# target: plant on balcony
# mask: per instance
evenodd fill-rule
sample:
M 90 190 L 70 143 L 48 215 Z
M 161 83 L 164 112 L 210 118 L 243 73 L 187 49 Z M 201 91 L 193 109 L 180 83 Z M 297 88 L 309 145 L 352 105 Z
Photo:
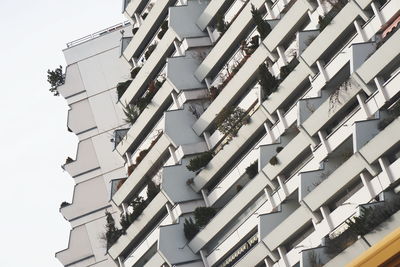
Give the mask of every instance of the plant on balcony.
M 152 53 L 153 53 L 157 46 L 157 43 L 150 45 L 144 55 L 144 57 L 147 61 L 148 59 Z
M 141 69 L 141 67 L 134 67 L 136 68 L 132 69 L 131 74 L 131 78 L 134 79 L 135 79 L 137 75 Z
M 361 212 L 360 216 L 349 219 L 344 222 L 349 226 L 346 230 L 341 233 L 333 238 L 328 238 L 327 241 L 328 253 L 339 253 L 346 248 L 355 242 L 360 235 L 362 239 L 364 235 L 365 235 L 376 229 L 379 225 L 385 221 L 395 213 L 400 210 L 400 197 L 397 195 L 392 195 L 391 199 L 386 201 L 383 205 L 374 208 L 372 207 L 361 207 Z
M 124 120 L 125 122 L 130 124 L 133 125 L 139 116 L 140 114 L 140 110 L 135 105 L 131 104 L 125 104 L 127 105 L 123 106 L 123 111 L 125 115 L 125 119 Z
M 347 3 L 349 1 L 345 0 L 324 0 L 324 2 L 326 2 L 333 6 L 332 7 L 332 8 L 324 17 L 320 16 L 318 22 L 320 31 L 322 31 L 330 24 L 333 19 Z
M 60 65 L 59 67 L 52 71 L 51 70 L 47 70 L 47 81 L 51 86 L 52 87 L 48 90 L 55 96 L 59 96 L 58 87 L 64 84 L 65 82 L 65 77 L 62 70 L 62 66 Z
M 244 109 L 243 111 L 243 109 L 239 107 L 227 106 L 217 115 L 216 120 L 216 125 L 219 131 L 225 135 L 231 137 L 233 137 L 237 135 L 237 133 L 244 123 L 244 118 L 246 114 Z
M 263 63 L 258 67 L 258 71 L 257 76 L 258 74 L 258 80 L 264 95 L 264 100 L 268 98 L 269 95 L 276 91 L 279 85 L 279 80 L 274 77 L 269 71 L 267 66 Z
M 132 29 L 132 33 L 134 36 L 137 32 L 139 28 L 137 27 Z
M 217 87 L 213 86 L 212 85 L 209 89 L 209 96 L 210 100 L 212 100 L 217 99 L 215 98 L 219 95 L 219 91 Z
M 282 146 L 278 146 L 277 148 L 276 146 L 276 152 L 278 153 L 282 151 L 283 149 L 283 147 Z
M 217 211 L 213 208 L 209 207 L 199 207 L 195 209 L 194 213 L 196 224 L 199 228 L 202 228 L 207 225 L 210 220 L 215 216 L 216 212 Z
M 189 171 L 195 172 L 206 166 L 212 158 L 213 158 L 212 153 L 207 151 L 208 152 L 204 152 L 196 157 L 191 159 L 188 165 L 186 166 Z
M 271 31 L 271 27 L 268 22 L 264 20 L 259 10 L 255 8 L 255 7 L 252 3 L 251 9 L 252 17 L 253 21 L 257 27 L 257 30 L 262 40 L 266 38 L 269 34 Z
M 278 160 L 276 156 L 275 156 L 271 157 L 271 159 L 269 161 L 270 164 L 273 165 L 273 166 L 278 164 Z
M 255 35 L 257 36 L 253 36 L 248 42 L 245 40 L 243 40 L 240 47 L 243 52 L 245 56 L 249 56 L 258 48 L 259 44 L 259 35 Z
M 60 209 L 68 206 L 72 204 L 71 203 L 64 201 L 60 204 Z
M 195 235 L 199 232 L 199 227 L 193 222 L 192 218 L 188 218 L 187 220 L 185 217 L 184 228 L 184 234 L 187 240 L 189 241 L 193 239 Z
M 250 179 L 254 178 L 258 173 L 258 160 L 257 160 L 252 163 L 252 164 L 247 167 L 245 171 L 248 175 Z
M 141 16 L 142 19 L 145 20 L 148 14 L 147 11 L 145 14 L 144 12 Z
M 118 239 L 122 234 L 122 230 L 115 227 L 115 221 L 110 212 L 106 211 L 105 216 L 106 214 L 106 232 L 104 236 L 105 241 L 106 239 L 106 244 L 107 250 L 114 244 L 116 243 Z
M 165 20 L 161 25 L 161 29 L 159 33 L 157 35 L 158 39 L 160 39 L 160 41 L 168 30 L 169 26 L 168 28 L 168 20 Z
M 224 15 L 220 13 L 217 13 L 216 18 L 216 28 L 217 30 L 221 35 L 225 33 L 228 28 L 228 24 L 225 22 Z
M 69 164 L 75 161 L 70 157 L 67 157 L 65 161 L 65 164 Z
M 117 86 L 117 92 L 118 100 L 120 99 L 125 92 L 129 86 L 131 84 L 132 80 L 126 80 L 128 81 L 118 83 Z
M 296 57 L 294 57 L 289 64 L 286 65 L 281 67 L 280 70 L 280 81 L 283 81 L 294 69 L 298 64 L 299 62 Z
M 151 180 L 147 183 L 147 199 L 149 203 L 155 198 L 160 191 L 160 186 L 156 184 L 156 183 Z
M 125 212 L 127 213 L 121 215 L 120 222 L 121 228 L 122 226 L 121 233 L 126 235 L 126 231 L 129 226 L 141 215 L 143 211 L 147 206 L 148 205 L 147 201 L 145 201 L 143 197 L 139 196 L 134 199 L 133 200 L 129 205 L 129 207 L 133 210 L 130 212 Z
M 236 189 L 237 193 L 241 191 L 243 188 L 243 186 L 239 184 L 236 186 Z

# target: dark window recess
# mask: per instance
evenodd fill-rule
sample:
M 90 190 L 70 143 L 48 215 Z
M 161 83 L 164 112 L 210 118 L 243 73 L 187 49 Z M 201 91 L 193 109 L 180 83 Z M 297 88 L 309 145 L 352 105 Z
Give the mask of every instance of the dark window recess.
M 332 213 L 337 207 L 338 207 L 342 205 L 352 204 L 354 203 L 348 203 L 345 201 L 349 198 L 363 186 L 361 179 L 354 179 L 356 180 L 351 183 L 352 184 L 346 185 L 335 195 L 333 197 L 328 203 L 328 207 Z
M 285 242 L 284 246 L 287 252 L 288 252 L 294 248 L 298 245 L 315 230 L 311 220 L 306 224 L 306 225 L 302 227 L 293 235 L 291 237 L 288 241 Z

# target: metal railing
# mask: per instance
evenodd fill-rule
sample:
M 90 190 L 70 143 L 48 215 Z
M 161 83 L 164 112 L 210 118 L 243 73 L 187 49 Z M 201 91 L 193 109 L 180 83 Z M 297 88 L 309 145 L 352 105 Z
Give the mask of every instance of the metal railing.
M 67 48 L 69 48 L 88 41 L 103 35 L 106 34 L 119 30 L 128 25 L 130 25 L 130 22 L 128 21 L 124 21 L 126 22 L 119 23 L 115 25 L 111 26 L 107 28 L 88 35 L 83 37 L 67 43 Z

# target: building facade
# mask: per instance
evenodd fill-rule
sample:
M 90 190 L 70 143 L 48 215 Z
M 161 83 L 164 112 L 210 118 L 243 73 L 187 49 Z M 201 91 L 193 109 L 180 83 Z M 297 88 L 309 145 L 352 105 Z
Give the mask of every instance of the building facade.
M 68 249 L 56 255 L 65 266 L 113 266 L 128 267 L 178 266 L 182 267 L 245 266 L 367 266 L 379 258 L 379 264 L 399 264 L 398 246 L 400 221 L 400 134 L 400 93 L 400 2 L 395 0 L 226 0 L 124 0 L 123 11 L 131 24 L 65 50 L 68 65 L 65 84 L 59 89 L 70 105 L 68 125 L 80 138 L 76 160 L 63 166 L 77 182 L 72 204 L 60 209 L 73 228 Z M 105 235 L 105 244 L 96 243 L 92 237 L 101 233 Z M 87 243 L 75 241 L 74 236 L 87 236 Z M 95 71 L 81 72 L 92 63 Z M 386 252 L 374 258 L 378 247 Z M 96 59 L 89 64 L 91 52 Z

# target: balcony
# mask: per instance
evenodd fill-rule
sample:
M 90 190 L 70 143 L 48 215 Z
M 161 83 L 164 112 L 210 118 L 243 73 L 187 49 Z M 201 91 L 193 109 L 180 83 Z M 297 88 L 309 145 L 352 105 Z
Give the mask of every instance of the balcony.
M 170 56 L 173 50 L 173 43 L 176 37 L 174 32 L 172 30 L 168 30 L 164 36 L 141 69 L 127 89 L 122 96 L 119 101 L 124 104 L 129 103 L 134 99 L 139 97 L 143 92 L 148 84 L 162 69 L 165 64 L 166 57 Z
M 162 115 L 165 110 L 171 105 L 172 101 L 170 95 L 173 90 L 173 88 L 167 80 L 158 91 L 153 98 L 146 108 L 140 115 L 134 124 L 130 128 L 125 136 L 117 146 L 116 149 L 120 155 L 124 155 L 128 150 L 134 150 L 144 139 L 146 134 L 156 123 Z
M 147 175 L 150 171 L 154 169 L 154 164 L 160 161 L 160 157 L 168 152 L 168 148 L 171 144 L 169 140 L 164 133 L 141 162 L 115 194 L 114 193 L 113 199 L 114 203 L 119 206 L 135 193 L 143 183 Z
M 123 11 L 124 15 L 128 18 L 133 22 L 133 20 L 135 13 L 140 13 L 143 11 L 150 1 L 151 0 L 123 0 L 125 1 L 124 5 L 124 9 Z
M 224 106 L 230 105 L 237 100 L 243 92 L 253 81 L 256 75 L 258 67 L 267 57 L 271 57 L 271 53 L 268 51 L 273 51 L 275 48 L 271 50 L 266 49 L 265 46 L 260 45 L 255 51 L 226 86 L 226 87 L 201 116 L 198 121 L 194 124 L 193 128 L 197 134 L 201 134 L 208 129 L 215 119 L 215 114 L 219 113 Z M 284 16 L 274 28 L 269 35 L 264 41 L 264 43 L 272 37 L 279 25 L 286 28 L 280 32 L 280 40 L 282 40 L 286 35 L 282 33 L 289 33 L 296 29 L 291 27 L 297 27 L 300 25 L 291 25 L 291 16 L 290 12 L 295 12 L 292 10 L 296 10 L 295 6 L 300 5 L 299 10 L 304 5 L 302 1 L 297 1 L 286 16 Z M 300 13 L 304 17 L 311 6 L 305 5 L 304 12 Z M 298 15 L 296 12 L 293 16 Z M 249 16 L 251 16 L 250 10 L 249 12 Z M 218 51 L 222 51 L 219 48 Z M 211 53 L 209 55 L 211 58 Z
M 131 41 L 128 46 L 123 53 L 124 58 L 129 61 L 133 58 L 137 58 L 142 52 L 159 28 L 162 22 L 167 15 L 169 6 L 170 6 L 176 2 L 176 0 L 167 0 L 163 1 L 157 1 L 152 8 L 150 12 L 143 23 L 139 28 L 134 37 Z M 132 1 L 132 5 L 139 2 L 137 1 Z
M 166 198 L 162 192 L 159 192 L 156 197 L 152 200 L 144 210 L 140 216 L 130 225 L 126 231 L 126 234 L 121 236 L 118 240 L 107 252 L 115 259 L 125 252 L 131 244 L 137 242 L 138 239 L 143 233 L 149 225 L 150 225 L 162 215 L 166 213 L 165 206 L 168 202 L 167 198 Z

